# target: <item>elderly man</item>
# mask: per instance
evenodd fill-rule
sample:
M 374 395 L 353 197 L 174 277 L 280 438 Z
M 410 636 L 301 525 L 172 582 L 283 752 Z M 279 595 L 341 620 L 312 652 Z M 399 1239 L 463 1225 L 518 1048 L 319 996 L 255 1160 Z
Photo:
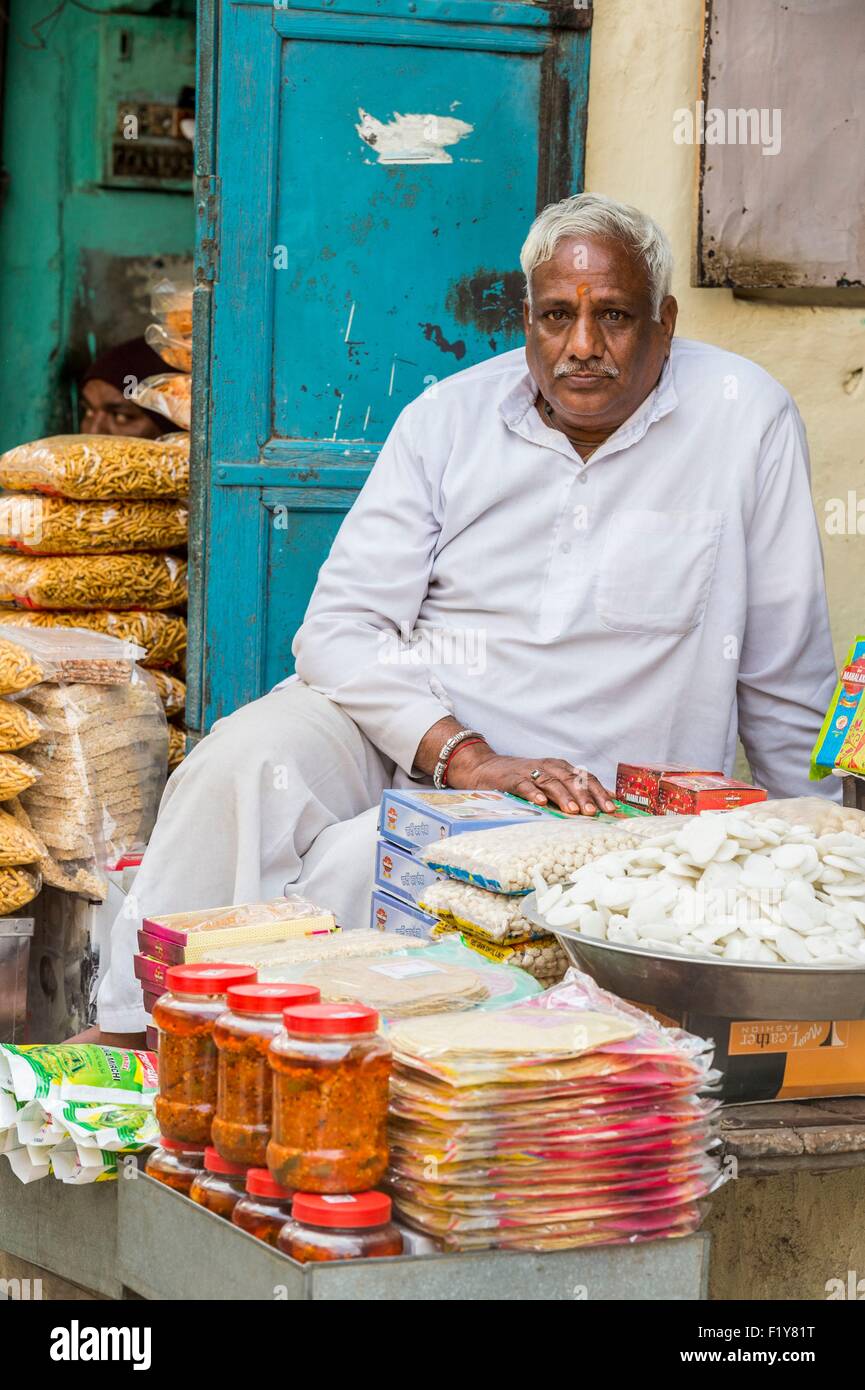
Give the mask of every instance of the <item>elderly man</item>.
M 775 796 L 806 792 L 808 757 L 835 680 L 818 534 L 809 489 L 807 449 L 799 414 L 786 391 L 759 367 L 724 350 L 674 337 L 677 306 L 670 294 L 672 258 L 664 232 L 637 210 L 588 193 L 544 209 L 523 246 L 526 347 L 482 363 L 438 384 L 403 410 L 322 571 L 294 647 L 298 676 L 220 722 L 173 775 L 137 883 L 136 911 L 117 921 L 98 1003 L 101 1028 L 123 1034 L 141 1029 L 144 1011 L 131 963 L 138 915 L 300 892 L 334 908 L 344 927 L 363 926 L 368 918 L 376 805 L 385 786 L 433 779 L 452 788 L 499 788 L 579 815 L 605 809 L 617 759 L 672 760 L 731 771 L 739 732 L 756 778 Z

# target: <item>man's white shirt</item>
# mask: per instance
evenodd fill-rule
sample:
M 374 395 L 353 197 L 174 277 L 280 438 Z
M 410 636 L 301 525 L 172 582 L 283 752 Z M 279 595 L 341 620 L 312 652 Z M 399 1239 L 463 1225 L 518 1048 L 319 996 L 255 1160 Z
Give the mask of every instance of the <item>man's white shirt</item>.
M 564 435 L 541 420 L 523 349 L 504 354 L 439 383 L 403 410 L 324 564 L 294 648 L 299 678 L 340 704 L 407 781 L 422 735 L 446 713 L 481 731 L 498 752 L 531 757 L 562 757 L 612 783 L 617 761 L 677 761 L 731 772 L 739 730 L 756 781 L 777 796 L 808 792 L 808 758 L 836 680 L 818 531 L 810 491 L 807 445 L 801 419 L 789 394 L 761 368 L 740 356 L 700 343 L 676 338 L 658 385 L 633 415 L 584 463 Z

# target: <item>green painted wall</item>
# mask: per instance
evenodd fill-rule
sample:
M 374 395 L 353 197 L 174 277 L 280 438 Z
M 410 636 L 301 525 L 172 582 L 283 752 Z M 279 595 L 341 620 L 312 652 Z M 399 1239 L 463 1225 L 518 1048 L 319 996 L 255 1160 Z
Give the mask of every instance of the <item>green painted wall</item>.
M 73 425 L 76 376 L 98 351 L 142 330 L 148 319 L 147 287 L 152 274 L 189 268 L 193 243 L 192 192 L 105 187 L 105 147 L 115 119 L 118 95 L 174 102 L 183 83 L 194 84 L 194 0 L 132 0 L 120 9 L 103 0 L 88 0 L 87 11 L 69 2 L 49 21 L 39 22 L 58 8 L 51 0 L 11 0 L 4 89 L 3 154 L 10 187 L 0 214 L 0 449 Z M 128 33 L 129 59 L 119 57 L 119 29 Z

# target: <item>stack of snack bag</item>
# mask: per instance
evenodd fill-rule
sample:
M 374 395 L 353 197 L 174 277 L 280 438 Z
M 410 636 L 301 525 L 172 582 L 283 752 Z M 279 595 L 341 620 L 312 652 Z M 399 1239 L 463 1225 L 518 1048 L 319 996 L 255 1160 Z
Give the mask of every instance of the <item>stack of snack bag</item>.
M 563 881 L 584 863 L 611 850 L 636 847 L 656 819 L 647 816 L 564 819 L 549 815 L 531 822 L 476 831 L 428 845 L 417 852 L 421 864 L 446 876 L 439 881 L 423 885 L 419 906 L 439 920 L 432 935 L 459 931 L 464 943 L 489 958 L 519 966 L 548 987 L 561 980 L 567 968 L 567 957 L 555 937 L 527 920 L 520 909 L 523 898 L 543 879 L 545 884 Z
M 189 442 L 186 434 L 157 440 L 117 436 L 81 435 L 56 436 L 17 446 L 0 456 L 0 486 L 7 491 L 0 499 L 0 605 L 10 607 L 9 620 L 21 626 L 83 626 L 141 644 L 145 663 L 161 670 L 160 689 L 168 715 L 174 719 L 185 701 L 182 664 L 186 643 L 186 629 Z M 184 735 L 178 726 L 174 740 L 174 761 L 182 757 Z
M 699 1094 L 717 1083 L 709 1043 L 677 1029 L 665 1029 L 647 1015 L 600 989 L 590 978 L 572 969 L 559 986 L 490 1015 L 478 1012 L 402 1020 L 389 1031 L 394 1060 L 391 1088 L 390 1189 L 402 1221 L 452 1249 L 499 1248 L 549 1250 L 604 1243 L 627 1243 L 693 1233 L 701 1220 L 700 1200 L 723 1181 L 716 1155 L 715 1113 L 719 1104 Z
M 68 1185 L 80 1185 L 116 1178 L 122 1158 L 153 1144 L 159 1135 L 153 1109 L 157 1086 L 156 1058 L 152 1053 L 88 1044 L 67 1044 L 26 1046 L 0 1045 L 0 1154 L 4 1154 L 16 1176 L 25 1184 L 51 1175 Z
M 103 869 L 123 855 L 145 846 L 154 822 L 167 771 L 167 726 L 162 703 L 152 677 L 134 664 L 142 649 L 90 630 L 30 630 L 0 625 L 0 731 L 5 730 L 5 748 L 23 748 L 27 756 L 11 751 L 0 752 L 0 801 L 5 803 L 1 828 L 11 834 L 10 818 L 27 842 L 27 852 L 44 882 L 100 900 L 108 891 Z M 20 891 L 10 882 L 4 898 L 0 879 L 0 910 L 10 912 L 37 894 L 41 882 L 32 869 L 7 868 L 0 873 L 16 876 Z
M 133 398 L 143 407 L 160 412 L 181 433 L 165 436 L 182 442 L 186 431 L 186 441 L 191 426 L 192 372 L 192 306 L 193 288 L 191 283 L 176 283 L 164 278 L 151 291 L 151 304 L 154 320 L 145 331 L 145 338 L 150 347 L 162 357 L 171 372 L 147 378 L 138 385 Z M 169 722 L 169 769 L 173 770 L 185 757 L 186 741 L 185 711 L 186 686 L 179 676 L 186 673 L 184 666 L 173 674 L 165 672 L 160 689 Z

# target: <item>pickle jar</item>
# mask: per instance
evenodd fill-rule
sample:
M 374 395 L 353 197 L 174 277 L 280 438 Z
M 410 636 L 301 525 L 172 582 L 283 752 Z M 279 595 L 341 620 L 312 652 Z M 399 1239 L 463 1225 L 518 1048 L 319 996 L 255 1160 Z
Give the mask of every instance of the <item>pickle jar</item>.
M 250 1168 L 246 1178 L 246 1194 L 235 1206 L 232 1215 L 233 1224 L 272 1246 L 276 1247 L 279 1234 L 286 1222 L 290 1220 L 292 1193 L 275 1182 L 267 1168 Z
M 193 1201 L 227 1220 L 231 1220 L 234 1208 L 244 1195 L 248 1167 L 224 1160 L 213 1146 L 207 1146 L 204 1155 L 204 1171 L 198 1174 L 190 1189 L 189 1195 Z
M 252 966 L 200 963 L 172 966 L 166 973 L 167 992 L 153 1006 L 153 1019 L 159 1029 L 159 1089 L 154 1108 L 162 1133 L 170 1139 L 205 1145 L 210 1143 L 212 1121 L 217 1100 L 217 1054 L 211 1031 L 217 1017 L 225 1011 L 225 993 L 230 986 L 253 982 L 257 974 Z
M 322 1195 L 303 1193 L 296 1194 L 292 1202 L 291 1220 L 282 1228 L 277 1241 L 278 1249 L 300 1263 L 361 1258 L 392 1257 L 403 1253 L 403 1239 L 399 1229 L 391 1220 L 391 1199 L 384 1193 L 372 1191 L 351 1195 Z
M 204 1146 L 169 1139 L 162 1137 L 158 1146 L 150 1154 L 145 1165 L 145 1173 L 156 1180 L 187 1196 L 194 1179 L 202 1173 L 204 1160 Z
M 212 1034 L 218 1055 L 216 1111 L 212 1127 L 212 1142 L 225 1159 L 259 1168 L 264 1166 L 271 1125 L 273 1076 L 266 1057 L 269 1044 L 281 1029 L 283 1012 L 288 1006 L 318 1002 L 321 994 L 316 986 L 290 983 L 252 983 L 232 986 L 226 993 L 227 1010 L 216 1021 Z
M 340 1194 L 368 1191 L 383 1178 L 388 1164 L 387 1121 L 391 1050 L 378 1031 L 378 1012 L 359 1003 L 292 1006 L 284 1012 L 284 1030 L 273 1040 L 268 1055 L 274 1074 L 272 1137 L 267 1148 L 267 1165 L 277 1182 L 298 1192 Z

